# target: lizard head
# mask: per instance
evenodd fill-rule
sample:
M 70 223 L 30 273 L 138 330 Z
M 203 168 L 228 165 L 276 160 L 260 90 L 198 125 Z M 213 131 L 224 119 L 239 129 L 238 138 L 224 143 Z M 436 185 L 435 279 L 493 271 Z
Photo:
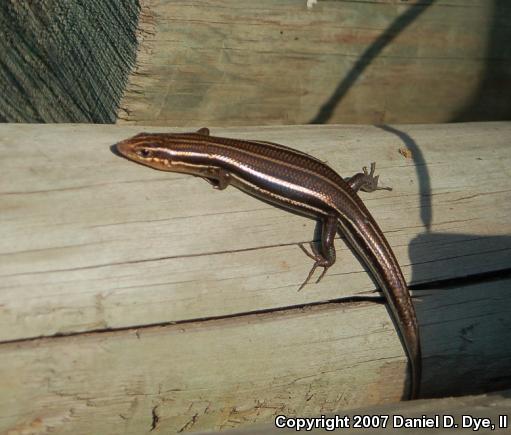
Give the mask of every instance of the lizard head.
M 141 133 L 117 143 L 116 148 L 119 154 L 128 159 L 144 165 L 154 167 L 158 169 L 165 164 L 165 159 L 160 134 Z
M 194 133 L 141 133 L 117 143 L 115 147 L 119 154 L 128 159 L 146 166 L 161 170 L 177 172 L 183 172 L 192 173 L 186 167 L 186 161 L 183 162 L 183 148 L 190 139 L 199 135 L 209 135 L 209 129 L 203 128 Z

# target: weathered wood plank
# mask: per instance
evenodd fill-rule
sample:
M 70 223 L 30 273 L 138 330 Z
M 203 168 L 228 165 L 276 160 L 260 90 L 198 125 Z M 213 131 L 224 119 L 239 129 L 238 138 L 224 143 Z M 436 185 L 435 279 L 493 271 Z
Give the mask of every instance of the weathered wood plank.
M 341 419 L 347 417 L 350 426 L 333 426 L 346 434 L 382 434 L 395 433 L 412 435 L 422 431 L 437 435 L 445 435 L 454 433 L 458 435 L 470 435 L 475 431 L 479 434 L 507 433 L 509 429 L 509 410 L 511 406 L 511 389 L 487 395 L 455 397 L 430 400 L 425 400 L 360 408 L 340 414 Z M 264 425 L 256 425 L 220 432 L 225 435 L 285 434 L 283 435 L 296 434 L 296 428 L 276 427 L 274 423 Z M 425 415 L 431 419 L 439 415 L 440 426 L 419 426 Z M 325 434 L 325 428 L 310 430 L 306 433 L 319 434 Z M 483 419 L 488 419 L 494 427 L 480 426 Z M 353 426 L 357 424 L 374 424 L 374 429 L 367 426 Z M 417 419 L 415 426 L 404 426 L 410 424 L 411 419 Z M 214 435 L 220 433 L 208 431 L 207 435 Z M 456 423 L 457 429 L 451 425 Z M 506 421 L 500 418 L 506 416 Z M 389 417 L 387 421 L 383 419 Z
M 509 88 L 511 53 L 505 48 L 511 35 L 508 24 L 511 10 L 503 1 L 495 5 L 484 0 L 435 2 L 382 0 L 378 1 L 320 1 L 308 10 L 305 1 L 286 0 L 244 1 L 233 0 L 195 2 L 143 0 L 139 24 L 140 42 L 136 68 L 131 75 L 119 112 L 119 122 L 181 126 L 203 123 L 214 125 L 243 125 L 325 123 L 444 122 L 455 119 L 483 120 L 509 119 Z M 467 113 L 484 100 L 485 104 Z
M 506 2 L 489 2 L 485 0 L 419 1 L 374 0 L 320 1 L 308 10 L 306 0 L 222 1 L 195 2 L 143 0 L 141 11 L 136 0 L 108 2 L 93 0 L 79 3 L 60 0 L 41 0 L 37 2 L 0 2 L 0 24 L 5 36 L 0 42 L 3 61 L 0 65 L 0 120 L 10 122 L 115 122 L 122 95 L 121 122 L 173 125 L 193 125 L 202 121 L 214 125 L 343 122 L 434 122 L 508 119 L 511 108 L 510 65 L 511 55 L 507 48 L 511 33 L 508 23 L 511 17 L 511 9 Z M 131 71 L 136 55 L 138 68 Z M 126 94 L 126 80 L 131 72 Z
M 43 432 L 84 434 L 97 433 L 144 433 L 153 428 L 165 433 L 225 429 L 257 423 L 271 423 L 276 415 L 318 416 L 372 404 L 393 402 L 400 399 L 406 374 L 406 359 L 384 305 L 366 302 L 332 304 L 222 319 L 121 331 L 39 339 L 0 345 L 0 432 L 5 433 Z M 424 374 L 423 391 L 426 397 L 457 393 L 466 394 L 509 385 L 511 379 L 504 377 L 511 371 L 511 343 L 509 339 L 511 299 L 511 279 L 422 292 L 417 304 L 424 347 Z
M 119 158 L 111 153 L 108 146 L 140 130 L 133 127 L 66 125 L 48 126 L 0 125 L 0 216 L 2 227 L 0 242 L 0 340 L 5 341 L 64 333 L 128 327 L 228 315 L 328 301 L 344 297 L 370 294 L 376 288 L 365 271 L 342 241 L 337 243 L 338 260 L 321 283 L 296 291 L 312 265 L 295 244 L 312 239 L 314 223 L 255 200 L 234 189 L 216 193 L 207 183 L 189 176 L 152 171 Z M 373 160 L 378 162 L 382 183 L 395 187 L 393 192 L 380 191 L 363 197 L 388 237 L 409 282 L 416 284 L 509 268 L 511 252 L 510 150 L 511 123 L 480 124 L 415 126 L 398 127 L 409 135 L 417 166 L 397 152 L 405 146 L 399 136 L 375 127 L 326 126 L 214 129 L 214 134 L 264 139 L 291 145 L 320 157 L 346 177 Z

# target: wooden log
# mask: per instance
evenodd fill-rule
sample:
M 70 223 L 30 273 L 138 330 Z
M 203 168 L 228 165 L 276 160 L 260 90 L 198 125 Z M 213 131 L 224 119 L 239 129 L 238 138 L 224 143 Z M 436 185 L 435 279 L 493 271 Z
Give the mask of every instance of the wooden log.
M 82 434 L 99 433 L 117 433 L 138 434 L 157 428 L 165 433 L 207 430 L 220 430 L 258 423 L 272 423 L 276 415 L 299 416 L 318 416 L 363 406 L 397 402 L 403 397 L 406 372 L 406 359 L 384 305 L 352 302 L 330 304 L 172 325 L 13 342 L 0 344 L 0 432 L 23 433 L 32 430 Z M 511 347 L 509 339 L 511 298 L 510 293 L 511 279 L 476 285 L 433 289 L 421 295 L 417 304 L 424 351 L 423 397 L 473 393 L 510 385 Z
M 296 292 L 311 265 L 296 244 L 313 239 L 314 222 L 285 212 L 254 199 L 234 189 L 213 192 L 209 184 L 189 176 L 149 170 L 113 155 L 110 145 L 139 131 L 137 127 L 89 126 L 29 126 L 1 125 L 0 171 L 3 238 L 0 242 L 1 310 L 0 319 L 0 340 L 6 341 L 34 337 L 205 318 L 322 302 L 346 297 L 370 295 L 376 287 L 344 243 L 337 242 L 338 260 L 321 283 Z M 283 127 L 215 129 L 213 134 L 269 140 L 290 145 L 314 154 L 347 177 L 371 161 L 376 160 L 383 184 L 395 189 L 362 196 L 385 232 L 410 283 L 416 284 L 500 270 L 510 264 L 511 200 L 508 186 L 510 182 L 509 123 L 436 126 L 408 126 L 401 129 L 416 141 L 416 166 L 397 151 L 406 147 L 398 136 L 374 127 Z
M 295 244 L 311 240 L 315 223 L 259 202 L 233 189 L 215 193 L 207 183 L 189 176 L 153 171 L 119 158 L 109 150 L 112 144 L 139 131 L 136 127 L 69 125 L 0 125 L 0 206 L 3 231 L 0 246 L 0 431 L 50 430 L 78 433 L 136 433 L 156 426 L 165 431 L 222 429 L 271 420 L 279 412 L 311 415 L 401 399 L 407 375 L 406 358 L 384 305 L 345 298 L 376 296 L 374 283 L 341 241 L 336 242 L 339 260 L 322 282 L 296 292 L 311 264 Z M 424 397 L 473 393 L 509 386 L 511 348 L 509 343 L 510 278 L 506 275 L 510 262 L 510 123 L 382 127 L 326 126 L 213 129 L 213 134 L 276 141 L 312 153 L 346 176 L 375 159 L 382 183 L 395 189 L 364 195 L 364 200 L 384 230 L 414 291 L 424 348 Z
M 169 125 L 195 125 L 198 121 L 214 125 L 325 123 L 439 122 L 508 119 L 511 108 L 510 55 L 506 48 L 511 37 L 509 22 L 511 12 L 505 3 L 482 0 L 445 0 L 436 2 L 383 0 L 298 1 L 290 0 L 229 0 L 200 2 L 140 0 L 70 2 L 62 0 L 40 0 L 36 2 L 0 1 L 0 25 L 5 35 L 0 40 L 2 59 L 0 66 L 0 122 L 116 122 Z
M 202 1 L 199 5 L 183 1 L 162 2 L 143 0 L 139 28 L 140 36 L 136 67 L 130 76 L 119 112 L 119 122 L 155 125 L 185 126 L 206 123 L 214 126 L 321 123 L 392 123 L 445 122 L 453 120 L 489 120 L 508 119 L 511 107 L 510 66 L 511 56 L 505 49 L 511 36 L 508 24 L 511 10 L 503 4 L 493 4 L 483 0 L 453 0 L 436 2 L 381 0 L 320 1 L 316 3 L 290 0 L 264 0 L 256 2 L 249 0 Z

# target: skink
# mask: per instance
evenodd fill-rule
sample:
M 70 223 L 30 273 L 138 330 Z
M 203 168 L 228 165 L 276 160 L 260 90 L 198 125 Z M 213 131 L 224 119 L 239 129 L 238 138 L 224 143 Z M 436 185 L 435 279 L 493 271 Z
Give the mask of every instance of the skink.
M 263 200 L 319 220 L 322 224 L 321 241 L 317 249 L 311 244 L 311 252 L 300 246 L 308 256 L 314 260 L 314 264 L 302 287 L 307 283 L 318 266 L 323 268 L 319 281 L 336 259 L 334 240 L 337 230 L 341 232 L 369 270 L 385 295 L 394 323 L 397 328 L 409 360 L 411 375 L 409 398 L 418 398 L 421 375 L 421 350 L 418 326 L 415 312 L 404 277 L 395 256 L 381 230 L 357 194 L 358 190 L 369 191 L 377 190 L 378 176 L 374 176 L 374 162 L 369 173 L 366 168 L 346 181 L 326 164 L 307 154 L 279 144 L 256 140 L 240 140 L 211 136 L 207 127 L 192 133 L 142 133 L 120 142 L 116 146 L 119 153 L 130 160 L 159 170 L 192 174 L 206 179 L 217 189 L 225 189 L 228 185 L 232 185 Z

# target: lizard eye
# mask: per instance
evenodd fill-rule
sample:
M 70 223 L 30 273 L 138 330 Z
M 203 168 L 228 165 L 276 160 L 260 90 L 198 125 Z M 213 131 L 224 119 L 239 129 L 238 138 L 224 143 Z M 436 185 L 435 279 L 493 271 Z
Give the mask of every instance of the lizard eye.
M 137 150 L 136 153 L 138 155 L 141 157 L 146 158 L 150 156 L 151 154 L 151 153 L 148 149 L 144 148 L 143 149 Z

